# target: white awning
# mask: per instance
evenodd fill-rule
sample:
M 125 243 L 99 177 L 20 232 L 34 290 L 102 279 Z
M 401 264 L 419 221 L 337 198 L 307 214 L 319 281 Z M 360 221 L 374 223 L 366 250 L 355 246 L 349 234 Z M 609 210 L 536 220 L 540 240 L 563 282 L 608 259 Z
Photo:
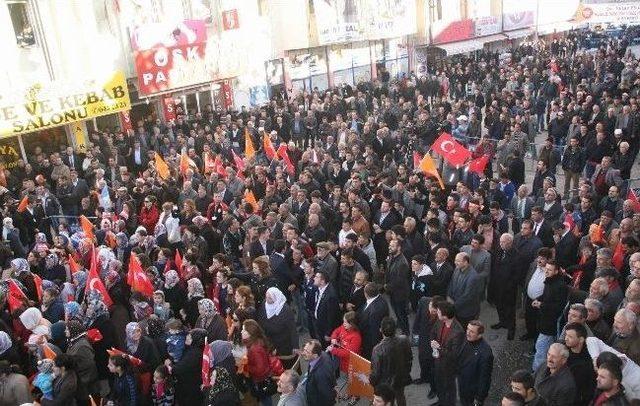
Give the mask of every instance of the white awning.
M 487 43 L 507 39 L 503 34 L 496 34 L 489 36 L 471 39 L 469 40 L 450 43 L 445 44 L 435 45 L 439 48 L 444 50 L 448 56 L 459 54 L 467 53 L 475 51 L 482 49 L 485 43 Z
M 574 23 L 568 21 L 563 22 L 557 22 L 538 25 L 537 30 L 539 35 L 543 35 L 550 34 L 556 32 L 561 32 L 568 31 L 574 29 Z
M 503 33 L 510 39 L 517 39 L 527 37 L 527 36 L 535 34 L 535 30 L 530 28 L 523 28 L 525 29 L 521 29 L 507 32 Z

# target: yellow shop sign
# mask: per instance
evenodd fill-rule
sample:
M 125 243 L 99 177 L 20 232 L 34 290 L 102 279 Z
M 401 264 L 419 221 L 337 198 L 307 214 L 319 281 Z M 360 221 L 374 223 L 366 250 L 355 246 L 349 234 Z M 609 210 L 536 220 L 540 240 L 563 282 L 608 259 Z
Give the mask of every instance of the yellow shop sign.
M 106 78 L 87 81 L 70 83 L 62 82 L 40 83 L 20 89 L 0 90 L 0 136 L 3 137 L 21 134 L 58 126 L 131 109 L 130 100 L 125 76 L 122 71 L 116 71 Z

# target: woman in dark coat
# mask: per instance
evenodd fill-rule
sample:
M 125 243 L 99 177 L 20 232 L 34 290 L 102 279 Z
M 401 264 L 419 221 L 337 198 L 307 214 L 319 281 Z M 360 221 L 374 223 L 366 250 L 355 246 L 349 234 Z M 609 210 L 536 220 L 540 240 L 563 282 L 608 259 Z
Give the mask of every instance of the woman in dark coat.
M 187 300 L 180 312 L 181 315 L 186 325 L 190 328 L 195 328 L 197 320 L 199 316 L 198 302 L 204 298 L 204 289 L 201 281 L 196 278 L 190 278 L 187 283 Z M 166 298 L 167 302 L 170 299 Z
M 143 362 L 134 368 L 134 372 L 137 380 L 140 391 L 142 396 L 149 396 L 152 382 L 152 374 L 155 369 L 161 362 L 158 352 L 152 339 L 143 335 L 142 330 L 138 323 L 134 322 L 130 322 L 126 327 L 126 352 Z
M 266 291 L 265 298 L 265 303 L 259 308 L 258 317 L 258 322 L 276 350 L 279 356 L 287 356 L 293 354 L 293 349 L 298 347 L 298 336 L 293 311 L 286 303 L 286 297 L 278 288 L 272 287 Z
M 205 344 L 206 330 L 197 328 L 190 331 L 186 338 L 186 348 L 180 361 L 173 366 L 172 372 L 176 380 L 176 399 L 180 399 L 182 405 L 198 405 L 202 404 L 202 393 L 200 387 L 202 383 L 201 366 L 203 349 Z
M 110 318 L 109 311 L 100 294 L 94 294 L 95 290 L 88 294 L 88 302 L 85 314 L 84 326 L 89 330 L 94 328 L 100 332 L 102 339 L 97 342 L 92 343 L 95 353 L 95 361 L 98 371 L 98 379 L 102 380 L 109 379 L 110 375 L 108 367 L 109 355 L 106 351 L 113 347 L 118 347 L 115 333 L 116 329 Z
M 20 358 L 17 352 L 15 347 L 12 342 L 11 338 L 8 333 L 4 331 L 0 331 L 0 361 L 7 361 L 11 364 L 18 365 L 20 364 Z
M 53 399 L 42 398 L 39 403 L 43 406 L 76 406 L 76 397 L 78 390 L 79 380 L 75 368 L 75 364 L 71 356 L 66 354 L 60 354 L 55 359 L 53 387 Z
M 215 367 L 211 375 L 211 386 L 207 392 L 207 398 L 205 402 L 205 406 L 235 406 L 240 405 L 239 393 L 228 370 L 222 367 Z
M 146 328 L 147 328 L 148 337 L 152 339 L 156 348 L 161 362 L 164 360 L 169 359 L 169 355 L 167 351 L 166 337 L 165 330 L 164 322 L 156 316 L 152 315 L 146 320 L 147 324 Z
M 208 299 L 200 299 L 198 304 L 199 315 L 194 327 L 205 329 L 207 332 L 207 337 L 210 343 L 217 340 L 224 340 L 228 339 L 228 332 L 226 322 L 218 313 L 212 300 Z
M 170 303 L 170 307 L 174 315 L 178 315 L 185 304 L 185 300 L 187 293 L 182 285 L 181 285 L 179 276 L 176 270 L 168 270 L 164 275 L 165 281 L 162 290 L 164 293 L 166 302 Z

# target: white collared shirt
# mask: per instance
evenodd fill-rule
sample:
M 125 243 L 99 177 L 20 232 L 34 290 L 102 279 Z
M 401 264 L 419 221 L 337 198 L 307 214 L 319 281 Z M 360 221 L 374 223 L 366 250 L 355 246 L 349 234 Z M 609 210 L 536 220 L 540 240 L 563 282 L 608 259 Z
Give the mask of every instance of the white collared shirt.
M 328 284 L 323 287 L 318 289 L 317 300 L 315 305 L 314 314 L 314 315 L 317 320 L 318 316 L 318 310 L 319 304 L 323 295 L 326 290 L 328 286 Z
M 367 299 L 366 302 L 364 309 L 368 308 L 368 307 L 373 301 L 379 297 L 379 295 L 376 295 L 375 297 Z

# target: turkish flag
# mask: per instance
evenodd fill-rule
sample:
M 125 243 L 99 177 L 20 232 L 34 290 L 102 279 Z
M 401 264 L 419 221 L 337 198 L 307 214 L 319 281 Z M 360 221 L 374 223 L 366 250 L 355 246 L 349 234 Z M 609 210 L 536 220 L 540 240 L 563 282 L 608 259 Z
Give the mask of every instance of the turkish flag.
M 286 144 L 281 144 L 277 150 L 277 154 L 282 158 L 285 163 L 287 172 L 292 176 L 296 175 L 295 174 L 295 168 L 289 156 L 288 155 L 288 149 Z
M 277 159 L 277 154 L 275 149 L 267 133 L 263 134 L 263 148 L 265 153 L 270 160 Z
M 204 387 L 208 387 L 211 385 L 210 378 L 210 371 L 211 361 L 213 357 L 210 345 L 208 345 L 206 336 L 205 339 L 205 344 L 203 350 L 201 366 L 202 383 Z
M 12 312 L 26 304 L 28 302 L 28 298 L 14 280 L 10 279 L 8 281 L 7 304 L 8 302 L 9 311 Z
M 33 279 L 35 286 L 38 299 L 38 300 L 42 301 L 42 292 L 43 294 L 42 285 L 42 281 L 41 277 L 36 274 L 33 274 Z
M 143 364 L 143 361 L 129 354 L 117 349 L 113 347 L 112 347 L 106 351 L 111 356 L 121 356 L 129 360 L 130 363 L 135 366 L 139 366 Z
M 414 170 L 418 169 L 420 168 L 420 164 L 422 160 L 422 157 L 421 157 L 419 152 L 415 151 L 413 153 L 413 166 Z
M 217 155 L 214 161 L 214 165 L 216 173 L 222 178 L 226 178 L 227 174 L 226 173 L 225 167 L 221 159 L 220 160 L 220 155 Z
M 85 292 L 89 292 L 91 290 L 97 290 L 102 296 L 103 300 L 108 307 L 112 307 L 113 303 L 104 284 L 100 278 L 98 273 L 97 266 L 97 256 L 94 247 L 92 250 L 92 255 L 91 264 L 85 287 Z
M 468 166 L 468 170 L 475 173 L 480 174 L 478 175 L 483 174 L 486 167 L 489 161 L 489 157 L 486 155 L 484 155 L 480 157 L 473 160 L 469 162 Z
M 432 149 L 439 154 L 451 165 L 455 167 L 460 167 L 470 158 L 471 154 L 466 148 L 452 137 L 451 134 L 443 133 L 433 144 Z
M 640 210 L 640 202 L 637 195 L 636 195 L 634 190 L 631 188 L 628 189 L 627 199 L 632 201 L 633 203 L 633 211 L 635 212 L 639 212 Z
M 147 297 L 153 297 L 154 288 L 152 283 L 147 275 L 142 268 L 140 261 L 135 254 L 131 254 L 130 258 L 127 278 L 127 282 L 131 287 L 133 291 L 137 291 L 143 294 Z

